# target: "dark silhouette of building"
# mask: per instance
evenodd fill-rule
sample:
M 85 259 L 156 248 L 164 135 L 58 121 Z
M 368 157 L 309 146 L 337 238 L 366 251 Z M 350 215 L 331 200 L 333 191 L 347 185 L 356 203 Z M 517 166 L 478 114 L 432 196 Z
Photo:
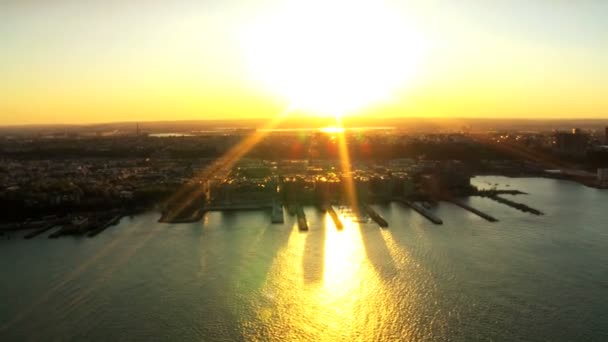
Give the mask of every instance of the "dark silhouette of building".
M 584 155 L 587 149 L 589 140 L 589 136 L 583 132 L 580 128 L 575 128 L 570 132 L 556 132 L 554 138 L 554 148 L 556 152 L 561 154 L 575 156 L 579 156 Z

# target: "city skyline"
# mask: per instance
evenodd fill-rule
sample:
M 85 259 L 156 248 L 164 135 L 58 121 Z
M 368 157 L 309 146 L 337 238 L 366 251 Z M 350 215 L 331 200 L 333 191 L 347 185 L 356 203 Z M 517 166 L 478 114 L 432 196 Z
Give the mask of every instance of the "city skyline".
M 608 4 L 599 1 L 526 3 L 521 1 L 489 4 L 474 0 L 456 4 L 439 1 L 424 4 L 419 2 L 331 2 L 332 6 L 292 1 L 285 5 L 270 1 L 251 3 L 242 0 L 231 4 L 197 4 L 184 1 L 172 4 L 125 2 L 7 2 L 0 3 L 0 37 L 4 42 L 0 71 L 4 76 L 0 82 L 0 125 L 176 120 L 272 118 L 288 109 L 303 118 L 316 110 L 324 115 L 335 114 L 394 117 L 605 118 L 608 108 L 606 83 L 608 49 L 603 42 L 608 26 L 601 16 L 608 11 Z M 283 76 L 276 73 L 300 68 L 304 70 Z M 292 51 L 282 55 L 281 43 Z M 304 13 L 296 22 L 293 13 Z M 260 55 L 254 46 L 264 46 Z M 278 28 L 285 28 L 285 33 L 277 35 Z M 372 45 L 375 53 L 364 52 Z M 361 29 L 361 21 L 370 24 Z

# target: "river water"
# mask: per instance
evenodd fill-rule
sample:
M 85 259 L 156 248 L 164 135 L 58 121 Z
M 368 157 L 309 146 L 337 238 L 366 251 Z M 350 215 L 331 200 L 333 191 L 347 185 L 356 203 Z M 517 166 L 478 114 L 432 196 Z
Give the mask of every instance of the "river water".
M 434 211 L 445 223 L 436 226 L 415 212 L 395 204 L 374 207 L 389 221 L 389 229 L 380 229 L 377 225 L 347 222 L 342 232 L 336 229 L 328 216 L 311 207 L 305 209 L 311 230 L 300 233 L 293 218 L 286 215 L 285 225 L 271 224 L 269 212 L 210 213 L 199 224 L 157 224 L 157 212 L 126 219 L 94 238 L 81 237 L 50 240 L 43 235 L 27 241 L 14 234 L 10 240 L 0 239 L 0 340 L 162 341 L 293 340 L 335 341 L 369 340 L 532 341 L 608 341 L 608 192 L 564 181 L 535 178 L 475 177 L 473 183 L 482 187 L 496 186 L 526 191 L 530 195 L 504 196 L 542 210 L 546 216 L 530 215 L 485 198 L 469 198 L 469 203 L 501 220 L 492 224 L 452 204 L 441 203 Z

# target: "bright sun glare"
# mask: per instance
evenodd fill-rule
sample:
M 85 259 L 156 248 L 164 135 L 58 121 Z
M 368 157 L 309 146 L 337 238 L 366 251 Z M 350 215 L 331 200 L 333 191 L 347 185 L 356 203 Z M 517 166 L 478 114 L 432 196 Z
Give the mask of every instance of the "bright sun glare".
M 245 53 L 250 70 L 255 81 L 288 102 L 291 108 L 325 116 L 341 116 L 391 97 L 392 93 L 409 82 L 424 52 L 424 42 L 408 24 L 407 20 L 379 1 L 313 1 L 291 1 L 259 18 L 248 30 L 244 38 Z

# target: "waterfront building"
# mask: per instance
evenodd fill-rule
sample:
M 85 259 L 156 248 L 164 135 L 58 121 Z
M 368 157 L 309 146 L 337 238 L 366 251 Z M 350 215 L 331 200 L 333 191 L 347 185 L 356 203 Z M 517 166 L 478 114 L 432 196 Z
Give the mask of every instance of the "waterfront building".
M 597 179 L 598 185 L 603 186 L 608 186 L 608 168 L 598 168 L 597 171 Z

